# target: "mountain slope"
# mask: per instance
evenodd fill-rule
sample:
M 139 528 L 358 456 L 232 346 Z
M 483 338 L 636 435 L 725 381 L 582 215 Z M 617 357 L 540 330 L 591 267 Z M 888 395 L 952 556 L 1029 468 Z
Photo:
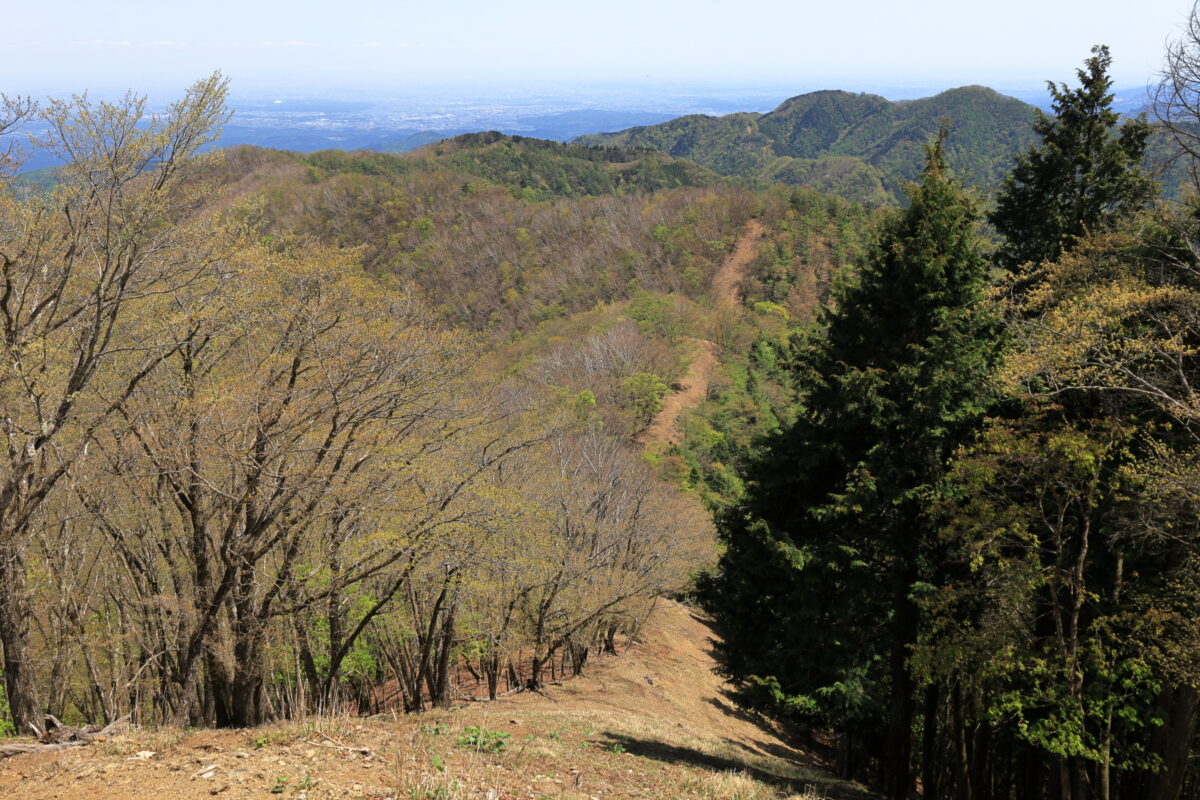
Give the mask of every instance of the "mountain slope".
M 760 800 L 836 798 L 843 800 L 870 800 L 873 794 L 824 772 L 818 758 L 789 741 L 773 726 L 734 707 L 724 695 L 724 683 L 714 672 L 708 623 L 685 606 L 664 600 L 653 614 L 640 641 L 620 656 L 595 659 L 583 676 L 488 703 L 465 703 L 455 710 L 413 715 L 382 714 L 370 718 L 322 717 L 246 730 L 135 730 L 89 746 L 0 758 L 0 796 L 44 800 L 79 797 L 107 800 L 220 797 L 235 800 L 276 796 L 314 800 L 338 798 L 440 798 L 444 800 L 542 798 L 581 800 L 600 797 L 657 800 L 686 796 L 704 800 Z
M 933 97 L 895 103 L 875 95 L 825 90 L 792 97 L 767 114 L 741 113 L 721 117 L 687 116 L 663 124 L 579 137 L 574 143 L 663 150 L 678 158 L 688 158 L 719 173 L 816 186 L 854 200 L 877 203 L 898 202 L 903 183 L 919 174 L 924 145 L 945 120 L 951 125 L 947 146 L 948 160 L 969 185 L 993 186 L 1008 168 L 1013 155 L 1033 142 L 1034 107 L 981 86 L 970 86 L 946 91 Z

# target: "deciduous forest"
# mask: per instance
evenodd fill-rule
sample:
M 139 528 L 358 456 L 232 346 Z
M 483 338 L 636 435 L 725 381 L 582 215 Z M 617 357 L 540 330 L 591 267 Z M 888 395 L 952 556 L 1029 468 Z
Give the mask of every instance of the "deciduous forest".
M 0 117 L 0 735 L 41 734 L 48 713 L 70 724 L 237 727 L 322 715 L 418 712 L 544 688 L 637 641 L 662 597 L 682 598 L 712 617 L 719 670 L 745 711 L 808 741 L 837 773 L 893 800 L 1171 800 L 1200 796 L 1200 399 L 1200 147 L 1200 15 L 1168 50 L 1152 116 L 1114 112 L 1108 48 L 1097 45 L 1071 81 L 1050 84 L 1052 111 L 1036 113 L 976 86 L 908 105 L 834 92 L 799 97 L 770 114 L 682 120 L 566 145 L 492 133 L 460 135 L 405 154 L 209 147 L 228 118 L 228 82 L 219 72 L 197 82 L 166 113 L 151 113 L 137 94 L 119 101 L 2 99 Z M 54 154 L 64 165 L 39 182 L 19 173 L 32 149 Z M 1147 169 L 1149 150 L 1175 158 L 1167 177 Z

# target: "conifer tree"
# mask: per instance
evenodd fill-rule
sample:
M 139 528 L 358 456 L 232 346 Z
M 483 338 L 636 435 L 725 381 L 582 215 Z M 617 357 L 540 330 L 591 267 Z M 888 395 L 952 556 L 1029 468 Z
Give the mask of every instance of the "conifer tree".
M 1143 206 L 1154 193 L 1154 183 L 1140 168 L 1151 126 L 1141 117 L 1123 122 L 1112 106 L 1111 80 L 1107 73 L 1112 60 L 1107 46 L 1094 46 L 1091 57 L 1077 73 L 1080 85 L 1074 88 L 1048 81 L 1054 116 L 1038 111 L 1034 127 L 1042 142 L 1017 158 L 1013 169 L 1004 180 L 995 209 L 988 218 L 1004 239 L 994 260 L 1008 271 L 1030 262 L 1037 264 L 1054 261 L 1081 235 L 1107 228 L 1115 221 Z
M 988 379 L 999 349 L 997 320 L 982 301 L 987 267 L 978 247 L 975 207 L 944 167 L 943 135 L 930 145 L 921 181 L 911 189 L 911 206 L 891 222 L 856 280 L 841 288 L 825 316 L 824 335 L 810 339 L 796 359 L 802 407 L 797 422 L 776 440 L 752 472 L 745 503 L 727 515 L 721 525 L 727 548 L 718 571 L 705 588 L 724 635 L 723 664 L 747 700 L 816 721 L 841 725 L 847 736 L 845 773 L 855 773 L 856 753 L 884 755 L 887 796 L 904 799 L 911 789 L 911 739 L 915 689 L 906 661 L 920 624 L 914 596 L 932 577 L 929 568 L 937 524 L 928 511 L 944 474 L 947 457 L 976 427 L 989 400 Z M 886 744 L 876 732 L 887 729 Z

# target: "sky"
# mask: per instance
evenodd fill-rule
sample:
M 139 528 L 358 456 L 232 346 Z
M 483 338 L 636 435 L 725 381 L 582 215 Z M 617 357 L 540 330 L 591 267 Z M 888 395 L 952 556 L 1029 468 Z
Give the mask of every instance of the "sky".
M 1179 0 L 922 0 L 610 0 L 600 3 L 575 0 L 319 0 L 210 0 L 192 5 L 150 0 L 28 2 L 7 0 L 0 29 L 0 93 L 17 94 L 174 90 L 218 68 L 231 78 L 235 95 L 306 89 L 316 92 L 409 90 L 419 86 L 468 88 L 611 84 L 649 86 L 670 84 L 795 85 L 798 90 L 883 86 L 1037 88 L 1048 78 L 1069 82 L 1094 43 L 1108 43 L 1114 56 L 1112 75 L 1119 85 L 1142 85 L 1154 80 L 1166 42 L 1178 34 L 1191 6 Z

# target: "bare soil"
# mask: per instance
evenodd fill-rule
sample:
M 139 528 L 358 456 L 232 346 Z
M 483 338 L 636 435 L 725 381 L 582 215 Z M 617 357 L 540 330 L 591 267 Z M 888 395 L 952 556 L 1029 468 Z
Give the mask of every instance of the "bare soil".
M 676 443 L 680 434 L 677 425 L 680 416 L 684 411 L 697 405 L 705 399 L 712 373 L 719 365 L 718 346 L 709 340 L 692 339 L 697 353 L 678 389 L 665 397 L 661 409 L 648 426 L 635 437 L 636 442 L 644 445 L 655 443 Z M 716 306 L 736 307 L 740 301 L 740 285 L 747 275 L 765 230 L 760 220 L 750 219 L 747 224 L 733 251 L 727 256 L 713 278 L 712 295 Z
M 622 655 L 593 660 L 583 675 L 548 689 L 421 715 L 383 715 L 375 718 L 323 717 L 247 730 L 136 730 L 83 747 L 0 759 L 0 798 L 126 800 L 281 797 L 308 800 L 331 798 L 457 800 L 664 798 L 771 800 L 787 797 L 871 798 L 862 788 L 829 777 L 818 758 L 790 741 L 771 725 L 732 706 L 713 667 L 710 630 L 705 620 L 683 605 L 664 600 L 638 642 Z
M 747 275 L 751 264 L 757 252 L 758 246 L 765 233 L 764 227 L 758 219 L 749 219 L 743 233 L 735 247 L 714 276 L 712 292 L 716 302 L 736 306 L 740 300 L 740 285 Z
M 696 347 L 697 352 L 678 389 L 664 397 L 662 407 L 648 426 L 637 434 L 634 440 L 643 445 L 657 442 L 676 443 L 680 435 L 677 425 L 680 415 L 686 410 L 696 406 L 706 398 L 712 374 L 719 364 L 717 356 L 718 349 L 714 342 L 694 339 L 690 342 Z

